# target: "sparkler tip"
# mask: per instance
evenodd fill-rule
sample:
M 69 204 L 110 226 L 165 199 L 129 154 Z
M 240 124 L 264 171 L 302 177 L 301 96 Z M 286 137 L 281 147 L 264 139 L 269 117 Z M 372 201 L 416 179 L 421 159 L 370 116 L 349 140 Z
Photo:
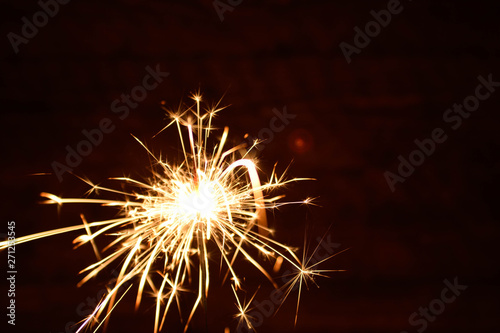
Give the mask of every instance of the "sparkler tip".
M 181 107 L 175 112 L 166 109 L 164 99 L 160 103 L 170 118 L 170 123 L 158 132 L 155 136 L 171 125 L 177 126 L 184 159 L 179 165 L 172 164 L 151 152 L 143 141 L 131 134 L 154 160 L 152 177 L 146 181 L 139 181 L 129 177 L 116 177 L 110 179 L 119 181 L 124 188 L 120 190 L 99 186 L 84 178 L 76 176 L 90 186 L 88 195 L 99 190 L 125 196 L 124 200 L 111 200 L 84 198 L 76 199 L 63 198 L 43 191 L 40 196 L 47 199 L 44 204 L 83 203 L 95 203 L 119 209 L 119 216 L 113 219 L 88 223 L 81 214 L 83 226 L 74 226 L 37 234 L 23 238 L 22 242 L 66 232 L 85 229 L 86 233 L 74 238 L 75 247 L 88 243 L 92 245 L 98 261 L 81 271 L 88 272 L 78 285 L 86 282 L 114 263 L 120 262 L 119 274 L 114 285 L 79 329 L 98 321 L 106 326 L 108 316 L 133 285 L 132 280 L 139 280 L 135 304 L 136 312 L 144 295 L 152 295 L 156 300 L 155 322 L 154 327 L 155 333 L 163 327 L 167 313 L 176 303 L 180 313 L 179 292 L 195 289 L 197 296 L 185 325 L 186 330 L 197 308 L 206 305 L 210 279 L 210 261 L 218 255 L 223 266 L 227 269 L 224 282 L 228 276 L 237 302 L 239 323 L 251 330 L 254 318 L 249 316 L 250 306 L 259 289 L 253 295 L 248 302 L 240 302 L 237 291 L 243 290 L 245 279 L 237 276 L 235 260 L 243 258 L 259 271 L 278 289 L 277 283 L 260 261 L 264 256 L 270 263 L 276 258 L 271 271 L 277 274 L 285 263 L 298 268 L 292 283 L 305 283 L 324 272 L 315 269 L 297 258 L 294 248 L 285 245 L 273 239 L 274 229 L 268 228 L 266 211 L 287 204 L 313 204 L 314 198 L 309 197 L 302 201 L 278 203 L 285 195 L 270 197 L 268 193 L 293 181 L 304 180 L 299 178 L 284 181 L 284 173 L 278 178 L 275 173 L 275 166 L 267 183 L 261 183 L 257 161 L 248 157 L 249 152 L 263 141 L 255 139 L 251 148 L 245 143 L 225 150 L 224 146 L 228 137 L 228 127 L 224 127 L 224 132 L 212 148 L 207 147 L 211 133 L 215 128 L 212 124 L 213 116 L 225 107 L 219 107 L 219 102 L 200 111 L 200 104 L 204 100 L 199 90 L 189 96 L 196 104 L 186 108 Z M 95 238 L 101 235 L 114 238 L 101 252 L 97 247 Z M 235 155 L 242 150 L 242 157 L 238 159 Z M 127 190 L 129 185 L 135 190 Z

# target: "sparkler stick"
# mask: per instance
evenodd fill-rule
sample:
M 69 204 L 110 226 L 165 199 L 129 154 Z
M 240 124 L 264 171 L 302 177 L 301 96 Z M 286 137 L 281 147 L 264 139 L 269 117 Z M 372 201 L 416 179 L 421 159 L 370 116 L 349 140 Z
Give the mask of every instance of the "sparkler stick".
M 275 270 L 285 261 L 297 268 L 299 272 L 288 287 L 285 299 L 294 285 L 325 272 L 308 267 L 297 256 L 291 248 L 272 239 L 266 216 L 266 210 L 289 204 L 310 203 L 310 198 L 297 202 L 279 202 L 283 196 L 269 197 L 265 194 L 289 183 L 308 178 L 296 178 L 288 180 L 277 176 L 274 169 L 268 183 L 262 183 L 257 170 L 256 161 L 245 157 L 258 143 L 246 149 L 241 159 L 233 157 L 244 145 L 224 150 L 229 130 L 226 126 L 221 137 L 210 154 L 207 146 L 212 127 L 212 120 L 221 109 L 217 106 L 201 111 L 202 98 L 199 93 L 191 96 L 196 105 L 173 112 L 165 109 L 172 121 L 155 136 L 173 124 L 177 127 L 184 158 L 183 163 L 176 165 L 157 157 L 141 141 L 136 138 L 155 162 L 150 180 L 140 181 L 126 177 L 110 178 L 131 189 L 122 191 L 96 185 L 87 180 L 81 179 L 91 186 L 89 193 L 98 190 L 123 195 L 125 200 L 81 198 L 63 198 L 47 193 L 41 194 L 47 204 L 87 203 L 119 208 L 121 216 L 115 219 L 89 222 L 81 215 L 83 224 L 24 236 L 16 239 L 17 244 L 69 232 L 84 230 L 86 232 L 73 240 L 77 247 L 90 242 L 98 261 L 80 272 L 86 274 L 79 284 L 83 284 L 116 262 L 122 261 L 119 274 L 113 287 L 81 325 L 77 333 L 87 327 L 99 323 L 95 331 L 102 325 L 106 326 L 111 312 L 129 290 L 137 284 L 135 308 L 139 308 L 146 290 L 151 290 L 156 298 L 154 333 L 162 330 L 168 312 L 175 303 L 182 318 L 179 300 L 181 294 L 195 289 L 197 296 L 185 324 L 186 331 L 200 303 L 206 310 L 210 279 L 209 250 L 207 245 L 215 246 L 222 267 L 226 268 L 225 278 L 231 276 L 231 287 L 236 297 L 240 320 L 251 328 L 250 318 L 245 313 L 250 303 L 242 304 L 238 298 L 237 290 L 241 289 L 241 280 L 235 268 L 236 259 L 243 257 L 265 276 L 274 286 L 278 287 L 271 276 L 252 252 L 276 259 Z M 93 240 L 105 236 L 114 238 L 101 252 Z M 8 241 L 0 242 L 0 249 L 8 248 Z M 187 147 L 182 129 L 187 129 Z

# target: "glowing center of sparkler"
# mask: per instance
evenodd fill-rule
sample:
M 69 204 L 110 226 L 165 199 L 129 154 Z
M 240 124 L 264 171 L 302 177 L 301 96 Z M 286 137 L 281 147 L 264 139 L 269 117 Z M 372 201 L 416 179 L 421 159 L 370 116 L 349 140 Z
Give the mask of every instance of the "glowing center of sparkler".
M 215 197 L 215 192 L 212 184 L 200 183 L 197 189 L 188 190 L 182 193 L 180 196 L 179 202 L 181 210 L 190 217 L 194 218 L 198 217 L 207 219 L 213 217 L 216 207 L 217 203 Z

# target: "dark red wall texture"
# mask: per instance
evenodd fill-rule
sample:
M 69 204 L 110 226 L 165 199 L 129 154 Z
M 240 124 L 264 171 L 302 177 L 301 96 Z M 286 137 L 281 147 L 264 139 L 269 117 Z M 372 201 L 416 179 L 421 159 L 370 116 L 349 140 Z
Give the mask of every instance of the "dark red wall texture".
M 67 145 L 74 148 L 84 137 L 82 131 L 98 128 L 103 117 L 111 119 L 114 129 L 72 170 L 76 174 L 105 184 L 108 177 L 127 175 L 139 178 L 148 174 L 149 158 L 129 133 L 145 141 L 153 150 L 176 160 L 180 148 L 173 130 L 151 138 L 166 122 L 160 103 L 174 108 L 193 91 L 200 89 L 207 101 L 218 101 L 230 106 L 214 121 L 218 127 L 230 126 L 230 144 L 240 144 L 245 134 L 263 137 L 277 111 L 293 114 L 256 155 L 263 171 L 270 171 L 275 162 L 292 177 L 312 177 L 318 180 L 294 184 L 285 189 L 290 200 L 316 196 L 318 206 L 289 206 L 269 216 L 279 241 L 301 247 L 306 230 L 311 247 L 322 234 L 348 251 L 323 264 L 321 268 L 347 270 L 318 281 L 303 293 L 296 332 L 492 332 L 498 330 L 499 296 L 497 252 L 499 232 L 500 141 L 498 128 L 500 117 L 500 69 L 499 24 L 500 6 L 497 1 L 379 1 L 217 1 L 223 21 L 211 1 L 86 1 L 76 0 L 59 5 L 58 12 L 44 24 L 44 16 L 37 17 L 38 32 L 23 28 L 42 7 L 34 1 L 11 1 L 1 3 L 0 118 L 1 154 L 0 233 L 7 233 L 7 221 L 16 220 L 16 234 L 22 235 L 80 223 L 78 214 L 83 211 L 89 220 L 113 217 L 116 211 L 94 206 L 63 206 L 59 213 L 56 206 L 39 205 L 42 190 L 64 196 L 83 196 L 88 187 L 72 175 L 31 176 L 35 173 L 53 172 L 52 162 L 65 163 Z M 6 254 L 2 251 L 1 314 L 1 332 L 64 332 L 66 323 L 82 320 L 76 310 L 90 303 L 108 279 L 100 276 L 78 289 L 79 271 L 93 262 L 91 247 L 73 250 L 71 241 L 79 233 L 59 236 L 17 246 L 16 327 L 7 326 Z M 234 303 L 228 284 L 222 289 L 214 282 L 206 314 L 200 310 L 193 320 L 192 332 L 205 332 L 205 315 L 209 332 L 222 332 L 226 326 L 235 332 Z M 109 332 L 153 332 L 153 304 L 146 299 L 137 314 L 133 312 L 133 296 L 118 306 L 110 321 Z M 295 294 L 276 315 L 265 319 L 258 332 L 293 332 Z M 137 105 L 114 101 L 144 82 L 148 67 L 167 72 Z M 248 270 L 246 283 L 252 287 L 263 284 L 256 299 L 263 302 L 272 289 L 256 271 Z M 169 320 L 170 332 L 181 331 L 175 310 Z M 455 280 L 468 289 L 444 291 Z M 389 171 L 394 192 L 386 179 Z M 349 64 L 340 45 L 349 53 Z

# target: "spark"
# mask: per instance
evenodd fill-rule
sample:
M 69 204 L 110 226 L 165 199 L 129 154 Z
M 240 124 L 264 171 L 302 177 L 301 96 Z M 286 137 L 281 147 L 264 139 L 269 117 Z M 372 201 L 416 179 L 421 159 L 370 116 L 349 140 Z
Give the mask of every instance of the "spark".
M 171 126 L 177 128 L 183 155 L 182 163 L 174 164 L 152 153 L 143 142 L 134 137 L 153 159 L 151 178 L 141 181 L 127 177 L 111 178 L 123 191 L 98 185 L 87 179 L 79 178 L 91 187 L 86 196 L 101 192 L 123 196 L 122 200 L 99 198 L 64 198 L 48 193 L 41 193 L 45 204 L 96 204 L 119 209 L 119 216 L 113 219 L 89 222 L 81 214 L 82 224 L 16 238 L 16 244 L 74 231 L 85 232 L 74 239 L 75 248 L 90 243 L 98 260 L 81 271 L 84 276 L 78 286 L 96 276 L 108 267 L 120 267 L 116 281 L 90 315 L 81 323 L 78 333 L 91 326 L 105 327 L 114 308 L 133 286 L 137 289 L 134 308 L 139 309 L 144 295 L 153 295 L 155 302 L 154 333 L 162 330 L 167 315 L 173 307 L 177 307 L 182 320 L 180 298 L 183 294 L 194 291 L 197 296 L 190 308 L 185 325 L 186 332 L 197 309 L 206 305 L 210 282 L 211 261 L 219 259 L 226 272 L 223 281 L 229 276 L 236 300 L 240 322 L 250 328 L 252 318 L 246 314 L 255 295 L 246 303 L 240 303 L 237 292 L 241 287 L 242 279 L 236 271 L 235 261 L 243 258 L 251 264 L 276 287 L 276 283 L 258 258 L 263 257 L 275 260 L 274 272 L 278 272 L 284 260 L 297 268 L 297 275 L 289 282 L 287 296 L 295 285 L 299 285 L 299 303 L 302 284 L 327 271 L 313 269 L 317 264 L 307 266 L 309 260 L 300 260 L 292 248 L 271 238 L 273 230 L 269 228 L 265 211 L 289 204 L 311 204 L 312 198 L 297 202 L 281 202 L 283 195 L 270 197 L 269 193 L 293 182 L 310 178 L 285 179 L 284 173 L 278 177 L 274 168 L 267 183 L 261 183 L 257 161 L 249 158 L 249 153 L 259 142 L 247 148 L 245 144 L 226 149 L 229 128 L 225 127 L 220 137 L 210 149 L 210 139 L 216 129 L 211 122 L 222 109 L 218 104 L 202 109 L 202 97 L 199 92 L 192 94 L 193 105 L 172 111 L 163 107 L 171 121 L 156 136 Z M 103 249 L 99 249 L 95 241 L 96 237 L 112 239 Z M 8 241 L 0 242 L 0 249 L 6 249 Z
M 242 325 L 247 326 L 245 327 L 249 330 L 247 331 L 250 332 L 255 329 L 254 328 L 252 324 L 252 322 L 256 319 L 251 316 L 246 314 L 254 308 L 249 308 L 258 291 L 258 289 L 252 296 L 249 301 L 242 303 L 239 298 L 234 286 L 232 286 L 232 289 L 235 296 L 237 302 L 236 304 L 238 311 L 238 313 L 234 315 L 234 317 L 239 319 L 238 323 L 238 327 Z
M 292 292 L 298 289 L 297 296 L 297 300 L 295 318 L 294 324 L 297 324 L 301 295 L 303 287 L 309 288 L 309 284 L 312 284 L 319 288 L 319 285 L 317 284 L 315 279 L 319 277 L 330 278 L 326 273 L 335 272 L 342 272 L 345 270 L 332 270 L 318 269 L 317 266 L 346 251 L 349 250 L 348 248 L 336 253 L 334 253 L 324 258 L 316 258 L 316 254 L 324 238 L 324 236 L 311 254 L 312 255 L 307 256 L 306 238 L 304 238 L 304 243 L 302 260 L 295 262 L 291 262 L 295 271 L 283 277 L 291 277 L 281 288 L 284 292 L 281 301 L 281 306 Z

